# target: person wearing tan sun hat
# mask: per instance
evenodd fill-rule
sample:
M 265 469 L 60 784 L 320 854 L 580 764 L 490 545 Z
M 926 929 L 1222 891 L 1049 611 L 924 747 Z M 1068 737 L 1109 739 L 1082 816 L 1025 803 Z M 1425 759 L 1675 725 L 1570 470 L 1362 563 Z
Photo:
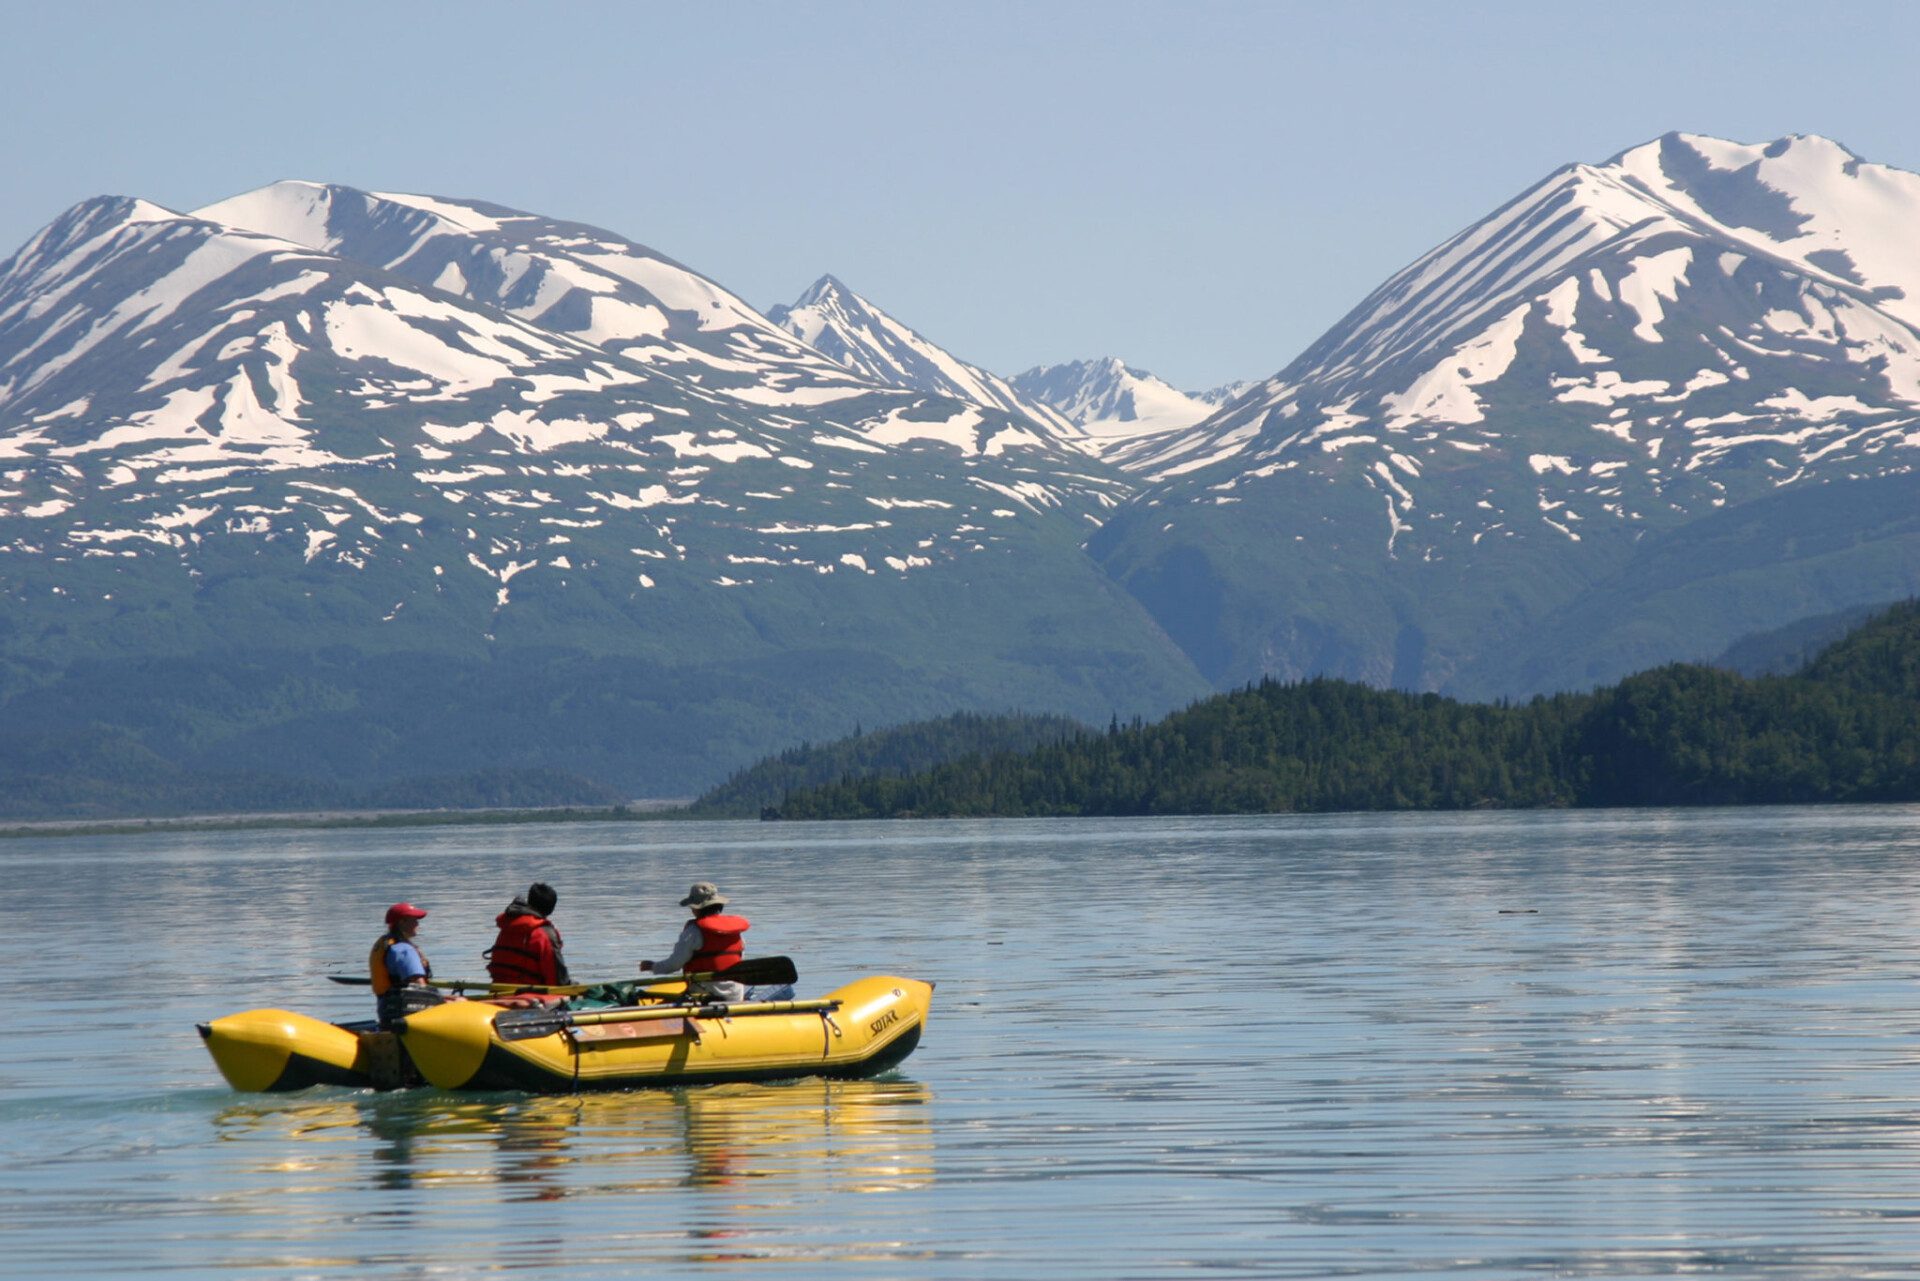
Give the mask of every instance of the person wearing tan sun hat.
M 650 973 L 684 973 L 701 994 L 722 1001 L 738 1001 L 745 997 L 744 987 L 721 976 L 744 956 L 743 934 L 751 927 L 747 918 L 726 913 L 727 898 L 713 882 L 695 882 L 679 905 L 688 908 L 693 915 L 681 931 L 670 954 L 660 961 L 640 961 L 639 970 Z

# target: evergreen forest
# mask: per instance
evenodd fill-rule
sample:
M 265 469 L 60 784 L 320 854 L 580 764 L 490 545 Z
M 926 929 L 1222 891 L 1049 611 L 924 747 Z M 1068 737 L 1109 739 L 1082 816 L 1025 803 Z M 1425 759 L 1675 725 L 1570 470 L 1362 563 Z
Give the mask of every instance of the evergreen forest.
M 1540 697 L 1524 703 L 1473 704 L 1437 695 L 1386 691 L 1340 680 L 1266 681 L 1197 703 L 1156 723 L 1112 723 L 1103 731 L 1079 731 L 1027 750 L 981 752 L 909 775 L 871 774 L 792 790 L 764 817 L 798 819 L 940 816 L 1081 816 L 1566 806 L 1644 806 L 1920 800 L 1920 602 L 1908 601 L 1881 614 L 1827 648 L 1794 675 L 1753 677 L 1693 663 L 1664 666 L 1589 693 Z
M 1019 753 L 1084 732 L 1085 725 L 1060 715 L 1010 713 L 995 715 L 964 713 L 867 732 L 856 729 L 852 736 L 822 745 L 804 743 L 738 772 L 694 802 L 688 811 L 695 817 L 757 817 L 790 793 L 852 778 L 916 774 L 955 759 L 999 753 Z

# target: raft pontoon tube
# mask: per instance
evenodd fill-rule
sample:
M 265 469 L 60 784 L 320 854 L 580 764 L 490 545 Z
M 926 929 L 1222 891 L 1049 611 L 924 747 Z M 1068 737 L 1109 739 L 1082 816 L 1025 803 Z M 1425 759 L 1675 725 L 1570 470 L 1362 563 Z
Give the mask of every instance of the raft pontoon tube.
M 262 1009 L 230 1015 L 197 1027 L 221 1073 L 235 1089 L 245 1092 L 285 1092 L 323 1084 L 362 1088 L 395 1088 L 407 1082 L 399 1047 L 394 1034 L 378 1031 L 375 1022 L 334 1024 L 284 1010 Z
M 222 1074 L 237 1091 L 278 1093 L 321 1084 L 386 1089 L 424 1081 L 444 1089 L 568 1092 L 822 1076 L 869 1076 L 897 1063 L 916 1048 L 928 1016 L 933 984 L 883 975 L 859 980 L 819 1000 L 688 1005 L 675 1003 L 591 1010 L 513 1009 L 482 1001 L 455 1001 L 409 1013 L 393 1033 L 378 1031 L 372 1022 L 334 1024 L 283 1010 L 261 1009 L 230 1015 L 197 1027 Z
M 779 1079 L 813 1075 L 858 1076 L 879 1072 L 905 1058 L 918 1043 L 928 1017 L 931 983 L 878 975 L 854 982 L 821 1000 L 630 1008 L 568 1013 L 537 1010 L 504 1011 L 476 1002 L 449 1003 L 409 1015 L 397 1031 L 418 1072 L 429 1084 L 449 1090 L 521 1090 L 544 1093 Z

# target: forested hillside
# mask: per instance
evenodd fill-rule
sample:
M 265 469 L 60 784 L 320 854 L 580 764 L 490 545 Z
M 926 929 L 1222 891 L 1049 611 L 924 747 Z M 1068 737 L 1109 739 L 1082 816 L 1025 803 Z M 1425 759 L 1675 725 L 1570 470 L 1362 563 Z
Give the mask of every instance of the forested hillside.
M 1054 715 L 957 713 L 946 717 L 861 733 L 821 745 L 805 743 L 739 772 L 697 800 L 689 810 L 701 817 L 752 817 L 779 803 L 788 793 L 825 784 L 884 775 L 910 775 L 970 756 L 1022 752 L 1084 732 L 1086 727 L 1070 718 Z
M 1603 690 L 1509 704 L 1469 704 L 1438 696 L 1382 691 L 1343 681 L 1267 682 L 1204 701 L 1155 724 L 1116 725 L 1035 749 L 957 761 L 914 776 L 850 779 L 786 796 L 777 816 L 791 819 L 960 815 L 1119 815 L 1540 806 L 1724 804 L 1920 800 L 1920 603 L 1908 601 L 1831 646 L 1796 676 L 1751 679 L 1709 667 L 1677 664 L 1645 672 Z

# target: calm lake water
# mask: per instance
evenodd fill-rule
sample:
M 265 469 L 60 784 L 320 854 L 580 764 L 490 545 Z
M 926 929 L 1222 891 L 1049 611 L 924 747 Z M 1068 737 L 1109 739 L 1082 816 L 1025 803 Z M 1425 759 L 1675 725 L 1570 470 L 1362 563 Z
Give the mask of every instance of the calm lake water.
M 0 841 L 16 921 L 0 1079 L 0 1276 L 353 1277 L 725 1275 L 834 1278 L 1762 1276 L 1872 1278 L 1920 1275 L 1920 808 L 1872 808 L 859 825 L 665 824 L 451 829 L 390 833 L 169 834 Z M 405 897 L 432 910 L 421 939 L 441 976 L 477 975 L 494 914 L 532 878 L 554 883 L 576 975 L 611 978 L 668 949 L 689 881 L 715 879 L 754 922 L 751 950 L 795 957 L 808 995 L 871 972 L 937 979 L 933 1020 L 919 1052 L 883 1079 L 558 1098 L 323 1090 L 245 1097 L 227 1090 L 192 1029 L 195 1021 L 260 1005 L 363 1018 L 371 999 L 322 976 L 360 972 L 386 903 Z

